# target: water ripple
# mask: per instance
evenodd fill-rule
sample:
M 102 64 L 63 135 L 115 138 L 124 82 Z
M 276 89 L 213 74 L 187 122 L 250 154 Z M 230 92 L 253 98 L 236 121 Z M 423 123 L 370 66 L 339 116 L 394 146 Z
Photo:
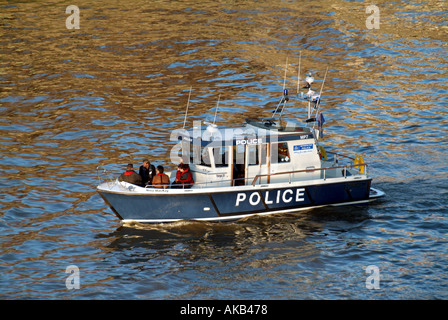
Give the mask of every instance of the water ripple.
M 1 6 L 0 113 L 0 189 L 1 297 L 5 299 L 446 299 L 448 279 L 446 252 L 448 185 L 446 166 L 448 145 L 446 9 L 440 1 L 400 3 L 377 2 L 381 16 L 380 30 L 366 30 L 365 4 L 351 1 L 301 3 L 268 1 L 254 7 L 251 3 L 200 2 L 156 3 L 119 1 L 104 8 L 94 1 L 84 0 L 77 3 L 81 11 L 80 30 L 68 30 L 65 26 L 66 13 L 59 3 L 17 3 Z M 190 86 L 192 91 L 187 125 L 214 117 L 216 101 L 221 94 L 217 124 L 236 124 L 249 115 L 270 114 L 282 92 L 285 62 L 288 58 L 286 84 L 292 93 L 297 85 L 298 54 L 302 54 L 302 73 L 310 71 L 321 81 L 328 66 L 322 105 L 326 120 L 324 143 L 329 150 L 338 148 L 345 153 L 358 152 L 364 155 L 376 185 L 387 193 L 387 199 L 371 207 L 316 210 L 295 215 L 253 218 L 226 224 L 188 222 L 151 226 L 135 224 L 122 227 L 95 191 L 98 164 L 106 166 L 113 175 L 118 175 L 126 162 L 140 163 L 144 157 L 170 166 L 171 131 L 182 126 Z M 81 269 L 81 290 L 67 290 L 65 267 L 75 264 Z M 379 291 L 366 289 L 366 266 L 378 266 L 381 282 Z M 297 103 L 287 110 L 288 115 L 304 117 L 305 106 Z

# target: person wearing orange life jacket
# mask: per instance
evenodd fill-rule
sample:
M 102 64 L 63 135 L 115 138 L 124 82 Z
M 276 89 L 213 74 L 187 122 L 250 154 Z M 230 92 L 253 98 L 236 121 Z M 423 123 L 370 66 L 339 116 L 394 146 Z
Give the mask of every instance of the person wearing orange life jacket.
M 155 188 L 162 188 L 166 189 L 170 185 L 170 181 L 168 175 L 164 174 L 164 170 L 163 166 L 159 165 L 156 169 L 157 174 L 153 177 L 152 182 L 152 186 Z
M 140 186 L 142 185 L 142 179 L 140 175 L 135 172 L 133 168 L 133 164 L 128 164 L 127 167 L 126 171 L 123 173 L 118 177 L 118 181 L 123 181 Z

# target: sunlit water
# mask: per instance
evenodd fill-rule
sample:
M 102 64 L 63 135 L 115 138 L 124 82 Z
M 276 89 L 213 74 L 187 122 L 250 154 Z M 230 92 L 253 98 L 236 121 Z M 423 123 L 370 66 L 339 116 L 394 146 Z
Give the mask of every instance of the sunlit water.
M 367 29 L 366 5 L 362 2 L 339 1 L 285 2 L 217 2 L 75 1 L 80 10 L 80 29 L 66 29 L 66 2 L 29 3 L 10 1 L 0 3 L 0 165 L 2 172 L 0 179 L 0 298 L 7 299 L 448 299 L 447 234 L 448 175 L 447 8 L 443 1 L 390 3 L 378 1 L 380 29 Z M 288 58 L 287 87 L 295 94 L 299 54 L 303 73 L 312 71 L 319 87 L 328 66 L 321 106 L 326 118 L 324 143 L 328 149 L 365 156 L 374 185 L 386 192 L 387 198 L 369 207 L 315 210 L 293 215 L 258 217 L 230 223 L 183 222 L 155 226 L 131 225 L 123 227 L 96 192 L 98 165 L 103 165 L 116 176 L 129 161 L 139 165 L 146 156 L 154 163 L 175 167 L 170 161 L 170 133 L 183 125 L 188 93 L 192 89 L 187 126 L 196 120 L 213 120 L 219 95 L 218 124 L 239 124 L 246 116 L 269 115 L 281 97 L 285 63 Z M 66 288 L 66 268 L 72 264 L 79 268 L 80 289 Z M 379 289 L 368 289 L 366 266 L 376 266 L 379 273 Z M 290 104 L 286 116 L 305 117 L 304 105 Z

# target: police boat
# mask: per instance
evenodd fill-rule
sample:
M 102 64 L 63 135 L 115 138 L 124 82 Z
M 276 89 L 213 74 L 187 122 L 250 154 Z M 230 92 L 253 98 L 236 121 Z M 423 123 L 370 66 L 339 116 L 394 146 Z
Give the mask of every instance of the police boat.
M 180 129 L 176 131 L 177 143 L 175 147 L 181 155 L 183 163 L 188 163 L 194 179 L 193 186 L 186 188 L 155 188 L 151 186 L 142 187 L 125 182 L 111 179 L 101 183 L 103 168 L 98 167 L 100 183 L 96 189 L 105 202 L 123 223 L 135 222 L 144 223 L 163 223 L 181 220 L 194 220 L 217 221 L 235 220 L 254 215 L 266 215 L 296 212 L 317 207 L 365 204 L 385 196 L 384 192 L 371 187 L 372 178 L 368 173 L 368 166 L 361 155 L 352 156 L 326 151 L 321 142 L 325 120 L 320 110 L 321 95 L 326 73 L 319 94 L 311 89 L 314 79 L 311 75 L 306 76 L 306 86 L 299 89 L 299 76 L 296 96 L 298 101 L 307 103 L 307 117 L 305 121 L 287 120 L 282 117 L 287 103 L 291 99 L 285 86 L 282 96 L 276 108 L 268 118 L 248 118 L 243 125 L 237 126 L 219 127 L 214 123 L 195 122 L 192 129 Z M 175 171 L 168 173 L 172 183 L 175 178 Z M 305 87 L 307 92 L 298 92 Z

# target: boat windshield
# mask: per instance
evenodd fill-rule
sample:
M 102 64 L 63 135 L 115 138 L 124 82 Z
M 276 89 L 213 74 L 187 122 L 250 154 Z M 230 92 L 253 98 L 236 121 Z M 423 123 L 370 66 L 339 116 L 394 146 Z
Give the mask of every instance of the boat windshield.
M 249 118 L 245 120 L 249 125 L 268 130 L 275 130 L 279 132 L 300 132 L 309 133 L 311 128 L 300 126 L 298 123 L 290 121 L 285 122 L 279 119 L 273 118 Z

